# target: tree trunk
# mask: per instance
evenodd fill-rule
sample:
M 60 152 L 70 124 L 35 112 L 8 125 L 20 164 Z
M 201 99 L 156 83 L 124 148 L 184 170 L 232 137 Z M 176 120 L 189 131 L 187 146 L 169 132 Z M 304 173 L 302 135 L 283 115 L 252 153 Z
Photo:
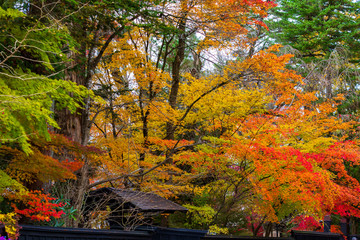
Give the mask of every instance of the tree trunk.
M 82 145 L 88 145 L 90 129 L 89 110 L 90 99 L 85 98 L 83 102 L 82 106 L 72 113 L 67 109 L 56 110 L 56 119 L 60 129 L 57 129 L 55 132 L 63 135 Z M 77 216 L 76 220 L 70 219 L 66 219 L 65 223 L 66 227 L 78 227 L 81 225 L 83 204 L 86 192 L 88 189 L 89 184 L 90 166 L 89 160 L 84 157 L 84 163 L 81 169 L 76 173 L 77 179 L 68 181 L 68 184 L 60 189 L 61 194 L 64 198 L 69 199 L 71 204 L 77 211 Z M 84 86 L 89 89 L 91 77 L 89 74 L 90 69 L 87 69 L 86 58 L 87 44 L 82 43 L 78 50 L 77 48 L 78 53 L 71 52 L 69 58 L 72 60 L 68 69 L 65 73 L 66 75 L 66 80 L 74 82 L 78 85 Z M 81 35 L 82 38 L 86 39 L 87 35 L 85 31 L 81 32 L 82 33 L 77 32 L 77 36 Z M 71 160 L 72 156 L 65 156 Z M 79 30 L 79 25 L 74 28 Z
M 184 13 L 179 23 L 179 30 L 180 32 L 178 45 L 174 62 L 172 64 L 172 80 L 170 93 L 169 98 L 169 104 L 171 108 L 176 109 L 178 93 L 180 84 L 180 72 L 181 64 L 183 61 L 185 56 L 186 38 L 185 29 L 186 31 L 186 13 Z M 166 135 L 165 139 L 172 140 L 174 140 L 175 128 L 174 123 L 172 122 L 167 122 L 166 131 Z

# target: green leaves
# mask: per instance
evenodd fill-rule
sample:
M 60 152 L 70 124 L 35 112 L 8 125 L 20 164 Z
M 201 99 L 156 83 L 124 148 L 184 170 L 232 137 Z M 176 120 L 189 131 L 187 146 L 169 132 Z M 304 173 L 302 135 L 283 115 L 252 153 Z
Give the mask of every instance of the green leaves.
M 342 46 L 351 50 L 355 57 L 359 58 L 360 54 L 360 46 L 359 42 L 353 39 L 360 39 L 360 31 L 358 30 L 360 25 L 360 19 L 356 17 L 355 13 L 359 8 L 360 4 L 349 0 L 335 1 L 319 0 L 303 1 L 281 0 L 278 7 L 273 9 L 273 13 L 276 17 L 276 21 L 270 21 L 267 23 L 272 31 L 271 37 L 275 39 L 278 43 L 289 45 L 303 53 L 308 60 L 316 58 L 320 56 L 325 57 L 337 46 Z
M 209 225 L 212 221 L 216 213 L 216 212 L 212 207 L 208 205 L 200 206 L 195 206 L 188 204 L 184 205 L 188 210 L 187 215 L 188 220 L 185 224 L 186 227 L 196 229 L 196 228 L 200 229 L 209 226 Z
M 0 170 L 0 191 L 2 192 L 7 189 L 12 189 L 10 190 L 17 191 L 24 190 L 24 187 L 18 182 L 7 175 L 4 171 Z M 1 201 L 1 197 L 0 199 Z
M 75 83 L 62 80 L 54 79 L 54 76 L 60 76 L 65 69 L 66 65 L 66 54 L 62 52 L 63 45 L 66 44 L 71 48 L 71 39 L 65 28 L 50 25 L 46 26 L 25 16 L 22 12 L 10 8 L 6 10 L 0 9 L 0 25 L 3 30 L 0 36 L 0 144 L 8 143 L 17 144 L 27 153 L 31 151 L 27 142 L 29 135 L 38 134 L 42 136 L 49 137 L 48 132 L 48 126 L 58 127 L 56 122 L 53 118 L 53 106 L 55 101 L 59 103 L 58 105 L 63 108 L 67 107 L 73 113 L 85 97 L 89 97 L 89 91 L 84 87 L 79 87 Z

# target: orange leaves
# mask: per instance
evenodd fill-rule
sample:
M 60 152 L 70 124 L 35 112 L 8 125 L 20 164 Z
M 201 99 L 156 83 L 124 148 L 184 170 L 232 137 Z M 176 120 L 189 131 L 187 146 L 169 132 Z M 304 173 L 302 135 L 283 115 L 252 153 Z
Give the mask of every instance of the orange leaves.
M 267 216 L 267 220 L 276 221 L 282 216 L 286 216 L 294 211 L 311 213 L 317 216 L 321 216 L 330 211 L 342 214 L 358 214 L 353 206 L 359 206 L 360 196 L 357 192 L 358 182 L 349 176 L 345 168 L 346 160 L 355 165 L 359 164 L 359 146 L 351 142 L 340 142 L 343 138 L 338 136 L 336 132 L 350 129 L 351 125 L 331 116 L 337 106 L 335 102 L 315 103 L 317 99 L 314 93 L 305 93 L 295 86 L 301 82 L 301 78 L 293 73 L 286 70 L 283 66 L 290 56 L 279 57 L 271 52 L 277 50 L 277 45 L 274 48 L 260 53 L 249 60 L 239 63 L 233 63 L 229 69 L 234 73 L 239 72 L 243 69 L 252 69 L 255 73 L 259 73 L 259 78 L 264 80 L 263 87 L 256 90 L 274 97 L 265 102 L 269 107 L 248 112 L 242 115 L 236 115 L 228 110 L 224 116 L 211 114 L 212 121 L 207 121 L 207 126 L 202 127 L 207 130 L 225 130 L 216 141 L 212 142 L 212 138 L 204 138 L 206 147 L 197 147 L 197 152 L 191 154 L 186 153 L 180 161 L 192 164 L 193 174 L 207 173 L 221 181 L 227 187 L 237 188 L 237 182 L 241 182 L 245 190 L 255 194 L 248 196 L 252 203 L 256 205 L 257 213 Z M 210 111 L 226 97 L 220 94 L 220 99 L 209 104 L 205 104 L 196 113 L 200 112 L 210 106 Z M 240 106 L 233 112 L 241 112 L 244 106 Z M 232 105 L 234 101 L 229 101 L 228 105 Z M 218 108 L 225 110 L 225 105 Z M 215 168 L 218 175 L 213 174 Z M 230 84 L 223 89 L 231 86 Z
M 32 153 L 28 154 L 16 149 L 3 146 L 0 150 L 0 154 L 9 158 L 9 163 L 5 171 L 13 178 L 22 183 L 32 183 L 38 180 L 42 182 L 55 181 L 60 181 L 66 179 L 74 179 L 75 177 L 74 172 L 80 169 L 83 163 L 81 158 L 85 156 L 90 156 L 97 149 L 92 149 L 87 147 L 81 146 L 62 136 L 55 134 L 51 134 L 52 140 L 50 141 L 40 138 L 36 138 L 32 139 L 31 144 Z M 70 156 L 74 157 L 74 160 L 70 161 L 67 159 L 61 160 L 63 154 L 68 158 Z M 56 155 L 56 158 L 49 155 Z
M 39 180 L 43 182 L 54 180 L 68 179 L 75 178 L 75 175 L 70 171 L 58 160 L 46 155 L 37 149 L 33 147 L 33 153 L 28 155 L 19 150 L 3 147 L 1 150 L 3 154 L 6 151 L 7 154 L 11 154 L 13 158 L 10 163 L 7 167 L 6 172 L 12 177 L 18 181 L 23 182 L 32 182 L 36 180 Z
M 73 173 L 79 170 L 80 170 L 83 165 L 83 162 L 75 159 L 75 161 L 70 161 L 67 159 L 61 162 L 61 164 L 71 172 L 73 172 Z
M 349 141 L 345 142 L 339 142 L 335 144 L 329 148 L 318 154 L 314 154 L 314 158 L 318 163 L 321 167 L 327 170 L 333 174 L 332 178 L 337 187 L 337 193 L 334 197 L 335 204 L 333 212 L 342 216 L 353 216 L 360 217 L 360 210 L 355 206 L 360 206 L 360 194 L 359 196 L 360 185 L 358 181 L 354 178 L 349 175 L 345 167 L 345 165 L 355 166 L 360 164 L 359 157 L 360 151 L 359 147 L 356 143 Z
M 263 27 L 267 30 L 269 31 L 269 29 L 266 24 L 262 21 L 256 20 L 254 20 L 254 23 Z
M 267 27 L 260 19 L 266 16 L 269 9 L 275 6 L 272 2 L 257 0 L 208 0 L 206 1 L 200 1 L 193 6 L 187 13 L 192 21 L 197 24 L 198 32 L 204 36 L 204 38 L 197 47 L 198 52 L 199 51 L 212 48 L 218 49 L 235 48 L 239 46 L 246 48 L 250 41 L 246 36 L 249 26 L 254 27 L 258 26 Z
M 148 140 L 149 144 L 150 144 L 152 149 L 157 149 L 164 150 L 177 148 L 175 149 L 182 149 L 182 148 L 192 144 L 195 142 L 193 141 L 188 141 L 183 139 L 181 140 L 168 140 L 155 137 L 149 137 Z
M 63 205 L 47 194 L 44 194 L 40 191 L 31 191 L 37 189 L 44 183 L 49 185 L 69 179 L 76 179 L 75 171 L 78 171 L 83 165 L 82 157 L 88 157 L 98 149 L 96 149 L 79 145 L 60 135 L 50 133 L 51 141 L 45 139 L 40 137 L 33 137 L 30 142 L 31 146 L 31 153 L 27 154 L 18 149 L 4 146 L 0 147 L 0 154 L 4 161 L 5 171 L 0 171 L 1 178 L 3 183 L 0 189 L 2 197 L 7 199 L 11 204 L 12 209 L 10 214 L 16 215 L 16 220 L 21 216 L 33 221 L 49 221 L 53 218 L 59 218 L 65 213 L 59 210 Z M 74 157 L 73 161 L 64 158 Z
M 317 136 L 329 132 L 323 128 L 327 115 L 315 114 L 308 121 L 306 115 L 281 114 L 281 110 L 278 115 L 252 115 L 237 129 L 242 135 L 232 139 L 231 144 L 224 145 L 225 153 L 230 161 L 234 163 L 239 172 L 243 172 L 256 193 L 260 198 L 256 200 L 261 209 L 257 212 L 268 216 L 268 220 L 277 221 L 276 212 L 290 213 L 295 209 L 311 213 L 320 216 L 328 212 L 336 212 L 337 214 L 358 216 L 359 212 L 355 206 L 360 205 L 359 183 L 346 172 L 345 164 L 359 165 L 360 147 L 355 143 L 350 141 L 334 143 L 333 140 Z M 290 122 L 298 122 L 305 123 L 304 128 L 296 129 L 291 129 Z M 306 148 L 306 142 L 318 142 L 320 147 Z M 305 126 L 312 129 L 312 136 L 304 134 Z M 296 116 L 298 117 L 291 120 L 286 118 Z M 320 121 L 311 121 L 316 117 Z M 294 208 L 285 209 L 287 205 Z M 297 139 L 294 143 L 291 139 Z M 296 124 L 297 128 L 301 126 Z
M 357 180 L 349 176 L 345 168 L 345 163 L 349 163 L 352 166 L 360 164 L 360 153 L 359 146 L 355 143 L 351 141 L 347 141 L 345 142 L 339 142 L 331 146 L 327 149 L 323 151 L 318 154 L 315 154 L 315 158 L 319 165 L 323 168 L 332 172 L 337 175 L 336 180 L 337 183 L 351 187 L 358 188 L 360 187 L 360 185 Z
M 348 237 L 344 235 L 344 234 L 341 230 L 341 229 L 340 225 L 331 225 L 330 228 L 330 232 L 335 233 L 341 234 L 343 239 L 347 240 Z

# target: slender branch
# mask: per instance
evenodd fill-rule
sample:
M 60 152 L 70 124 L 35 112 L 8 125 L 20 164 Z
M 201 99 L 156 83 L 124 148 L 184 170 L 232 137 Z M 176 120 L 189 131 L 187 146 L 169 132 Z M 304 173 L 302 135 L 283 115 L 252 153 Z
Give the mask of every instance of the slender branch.
M 140 168 L 134 171 L 129 174 L 125 174 L 115 177 L 101 180 L 91 184 L 89 184 L 88 189 L 90 189 L 99 185 L 109 182 L 118 180 L 123 178 L 127 178 L 131 177 L 136 178 L 142 177 L 153 171 L 158 168 L 167 163 L 172 157 L 175 152 L 179 149 L 198 145 L 202 143 L 200 143 L 192 144 L 184 146 L 181 146 L 177 147 L 177 146 L 180 141 L 179 139 L 176 144 L 174 146 L 170 151 L 170 154 L 161 162 L 150 168 L 145 171 L 144 171 L 139 174 L 133 174 L 142 170 Z M 165 154 L 164 153 L 160 154 L 161 155 Z

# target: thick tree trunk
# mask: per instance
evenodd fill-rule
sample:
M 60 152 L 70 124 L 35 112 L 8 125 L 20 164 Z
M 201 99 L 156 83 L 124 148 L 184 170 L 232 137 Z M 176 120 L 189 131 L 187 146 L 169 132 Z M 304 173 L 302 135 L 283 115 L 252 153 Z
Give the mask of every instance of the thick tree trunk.
M 56 119 L 60 129 L 57 129 L 56 132 L 65 136 L 82 145 L 88 145 L 90 131 L 89 109 L 90 99 L 85 98 L 82 105 L 73 114 L 67 109 L 56 110 Z M 86 193 L 88 191 L 90 170 L 91 168 L 88 158 L 84 157 L 84 163 L 81 169 L 76 173 L 77 179 L 68 181 L 68 183 L 60 190 L 65 198 L 70 200 L 71 205 L 77 210 L 77 216 L 76 220 L 70 219 L 66 219 L 66 227 L 78 227 L 81 225 L 83 204 Z M 90 85 L 92 69 L 89 69 L 89 64 L 87 63 L 91 60 L 87 54 L 88 48 L 87 44 L 82 43 L 76 53 L 72 52 L 69 57 L 72 60 L 66 72 L 66 80 L 74 82 L 78 85 L 84 86 L 89 90 Z M 85 30 L 81 32 L 77 32 L 77 37 L 87 39 L 87 34 Z M 81 29 L 75 22 L 74 24 L 74 29 Z M 82 29 L 86 29 L 84 25 Z M 72 159 L 70 155 L 68 159 Z
M 169 104 L 171 108 L 176 109 L 178 93 L 180 84 L 180 72 L 181 64 L 183 61 L 185 56 L 186 38 L 185 29 L 186 31 L 186 14 L 183 14 L 183 16 L 180 21 L 179 24 L 179 30 L 180 32 L 178 45 L 174 62 L 172 64 L 172 80 L 170 93 L 169 98 Z M 175 129 L 174 123 L 170 122 L 167 122 L 166 131 L 166 135 L 165 139 L 172 140 L 174 139 Z
M 84 98 L 84 104 L 75 113 L 71 113 L 68 109 L 57 110 L 56 115 L 57 119 L 60 129 L 56 130 L 56 132 L 62 134 L 83 145 L 87 145 L 87 142 L 89 138 L 89 133 L 88 129 L 89 123 L 89 117 L 88 108 L 89 100 Z M 72 52 L 70 58 L 74 60 L 70 64 L 69 69 L 66 73 L 66 80 L 74 82 L 79 85 L 87 87 L 89 86 L 89 78 L 86 74 L 87 71 L 85 62 L 84 61 L 86 58 L 85 51 L 86 53 L 86 45 L 82 44 L 78 54 L 73 53 Z
M 89 131 L 88 129 L 89 125 L 88 100 L 84 98 L 84 103 L 75 113 L 71 113 L 68 109 L 57 110 L 56 115 L 60 129 L 56 130 L 57 133 L 64 135 L 70 138 L 74 141 L 83 145 L 87 145 L 89 137 Z M 89 175 L 90 167 L 88 159 L 84 159 L 84 166 L 77 172 L 77 179 L 74 181 L 69 181 L 67 186 L 60 190 L 65 198 L 70 199 L 70 202 L 74 209 L 76 209 L 78 215 L 76 220 L 68 219 L 66 221 L 66 227 L 78 227 L 82 219 L 81 215 L 84 199 L 89 183 Z M 67 73 L 66 80 L 75 82 L 79 85 L 88 86 L 87 78 L 84 73 L 86 72 L 86 65 L 81 61 L 86 57 L 84 53 L 86 48 L 83 44 L 79 50 L 80 54 L 72 54 L 71 58 L 74 59 L 71 63 L 70 69 Z

